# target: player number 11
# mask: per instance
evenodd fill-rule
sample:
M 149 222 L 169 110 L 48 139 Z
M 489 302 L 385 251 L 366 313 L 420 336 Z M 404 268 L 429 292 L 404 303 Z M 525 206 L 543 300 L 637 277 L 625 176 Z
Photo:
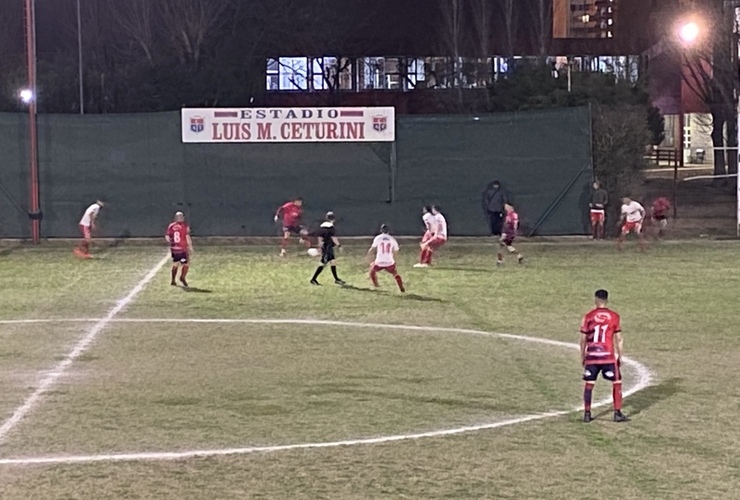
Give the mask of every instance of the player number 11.
M 594 343 L 604 343 L 606 340 L 606 334 L 608 329 L 608 325 L 596 325 L 594 328 Z

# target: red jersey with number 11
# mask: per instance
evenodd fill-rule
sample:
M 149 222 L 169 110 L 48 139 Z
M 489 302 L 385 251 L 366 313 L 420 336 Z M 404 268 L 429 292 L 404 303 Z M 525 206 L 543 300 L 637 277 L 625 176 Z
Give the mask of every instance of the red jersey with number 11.
M 596 308 L 584 316 L 581 327 L 581 333 L 586 336 L 586 352 L 584 364 L 603 364 L 616 363 L 616 357 L 614 336 L 621 331 L 620 315 L 615 312 L 607 308 Z
M 188 249 L 187 237 L 190 233 L 190 229 L 186 222 L 173 222 L 168 226 L 166 234 L 169 238 L 171 250 L 173 252 L 186 252 Z

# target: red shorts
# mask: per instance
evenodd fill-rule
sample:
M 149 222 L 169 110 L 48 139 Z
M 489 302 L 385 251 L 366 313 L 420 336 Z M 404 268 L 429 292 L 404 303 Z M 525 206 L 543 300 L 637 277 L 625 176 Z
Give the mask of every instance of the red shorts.
M 445 237 L 439 236 L 434 236 L 428 240 L 427 245 L 429 248 L 434 249 L 438 248 L 445 244 L 447 240 Z
M 622 226 L 622 235 L 626 235 L 632 232 L 639 234 L 641 233 L 642 225 L 641 221 L 637 222 L 633 222 L 625 221 Z
M 397 270 L 395 264 L 387 266 L 381 266 L 376 264 L 372 264 L 371 272 L 375 272 L 376 273 L 380 271 L 386 271 L 394 275 L 397 274 Z
M 79 227 L 84 239 L 86 240 L 90 240 L 91 238 L 91 231 L 90 226 L 85 226 L 87 225 L 80 224 Z
M 592 209 L 590 212 L 590 218 L 591 222 L 603 222 L 605 219 L 605 214 L 604 210 L 596 209 Z
M 433 235 L 430 231 L 426 231 L 423 236 L 421 242 L 422 244 L 428 242 L 433 236 Z

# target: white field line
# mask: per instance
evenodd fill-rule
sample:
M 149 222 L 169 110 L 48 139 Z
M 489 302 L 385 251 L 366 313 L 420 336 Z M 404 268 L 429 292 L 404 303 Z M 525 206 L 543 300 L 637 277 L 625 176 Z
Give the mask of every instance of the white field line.
M 134 299 L 155 276 L 158 272 L 169 260 L 169 255 L 159 261 L 131 290 L 127 295 L 117 301 L 105 317 L 99 320 L 89 328 L 86 333 L 76 344 L 73 348 L 41 381 L 34 392 L 28 397 L 0 427 L 0 443 L 2 443 L 15 426 L 22 421 L 27 414 L 33 410 L 44 393 L 58 381 L 73 362 L 88 349 L 100 332 L 127 306 L 131 303 Z
M 0 465 L 39 465 L 134 461 L 160 461 L 233 455 L 365 445 L 382 444 L 408 440 L 441 437 L 492 429 L 566 415 L 583 409 L 582 405 L 566 410 L 561 410 L 522 416 L 500 421 L 469 426 L 436 430 L 425 432 L 326 442 L 289 444 L 285 445 L 216 449 L 188 450 L 171 452 L 149 452 L 54 456 L 0 459 Z M 504 338 L 518 341 L 531 342 L 571 349 L 579 349 L 579 345 L 549 339 L 502 333 L 497 333 L 466 329 L 366 323 L 306 319 L 302 320 L 236 319 L 118 319 L 110 318 L 107 322 L 130 323 L 213 323 L 282 324 L 320 325 L 431 332 L 435 331 L 447 333 L 466 334 Z M 650 386 L 653 380 L 652 372 L 644 365 L 633 359 L 624 357 L 622 362 L 637 372 L 637 382 L 623 393 L 623 397 L 628 397 Z M 603 407 L 611 403 L 611 399 L 607 397 L 595 403 L 592 408 Z M 69 321 L 91 321 L 87 319 L 68 320 Z M 27 322 L 34 320 L 21 320 Z

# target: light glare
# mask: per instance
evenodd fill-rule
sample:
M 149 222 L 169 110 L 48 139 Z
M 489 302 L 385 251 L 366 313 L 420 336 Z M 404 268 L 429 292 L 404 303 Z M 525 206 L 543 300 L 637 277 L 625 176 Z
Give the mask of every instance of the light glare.
M 699 25 L 695 22 L 691 21 L 684 24 L 679 28 L 678 34 L 681 41 L 688 45 L 693 44 L 698 38 L 700 34 L 700 29 Z
M 34 94 L 32 90 L 30 89 L 22 89 L 19 94 L 20 98 L 23 103 L 28 104 L 32 102 L 34 98 Z

